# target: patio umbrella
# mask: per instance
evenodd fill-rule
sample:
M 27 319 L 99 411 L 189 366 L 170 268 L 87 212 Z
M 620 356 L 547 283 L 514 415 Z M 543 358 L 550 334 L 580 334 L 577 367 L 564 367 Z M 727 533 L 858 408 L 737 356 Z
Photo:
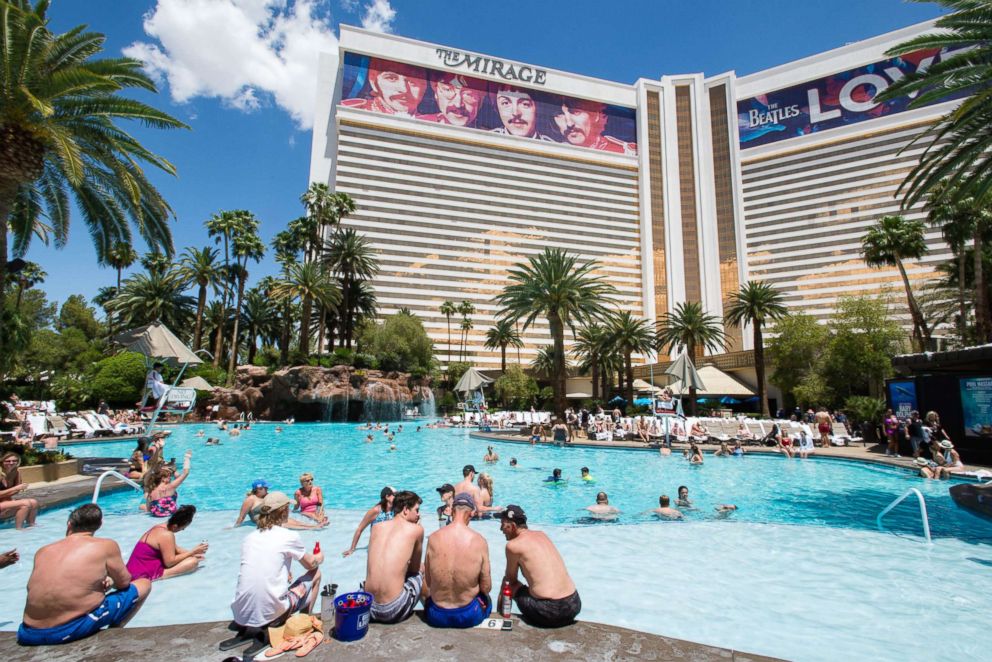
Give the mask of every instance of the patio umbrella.
M 741 404 L 741 401 L 733 397 L 729 396 L 725 396 L 720 398 L 720 403 L 726 405 L 734 405 Z
M 586 399 L 591 398 L 591 395 L 586 393 L 580 392 L 573 393 L 566 393 L 566 399 Z
M 686 390 L 693 387 L 699 390 L 705 389 L 705 385 L 699 375 L 691 360 L 688 356 L 684 349 L 676 359 L 664 372 L 672 376 L 677 380 L 678 390 L 680 395 Z
M 483 386 L 493 381 L 493 380 L 483 375 L 480 371 L 473 367 L 468 369 L 462 376 L 453 389 L 457 392 L 470 392 L 478 390 Z
M 214 387 L 207 382 L 202 376 L 195 376 L 184 380 L 180 384 L 180 386 L 186 388 L 193 388 L 197 390 L 206 391 L 212 390 Z
M 608 404 L 613 405 L 619 405 L 626 404 L 626 400 L 620 396 L 616 396 L 610 400 L 609 400 Z
M 181 341 L 163 324 L 157 322 L 118 335 L 114 338 L 115 342 L 134 352 L 140 353 L 150 359 L 156 359 L 173 366 L 180 365 L 198 365 L 202 363 L 201 359 Z

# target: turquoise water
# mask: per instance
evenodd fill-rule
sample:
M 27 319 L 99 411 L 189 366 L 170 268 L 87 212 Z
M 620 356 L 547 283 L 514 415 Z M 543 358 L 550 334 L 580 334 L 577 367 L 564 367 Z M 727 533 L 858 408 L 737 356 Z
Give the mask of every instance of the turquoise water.
M 394 452 L 382 432 L 373 432 L 373 443 L 363 442 L 368 432 L 347 424 L 296 424 L 277 434 L 273 425 L 258 425 L 234 439 L 210 426 L 188 425 L 176 428 L 166 445 L 166 456 L 181 458 L 187 448 L 193 451 L 191 475 L 180 489 L 180 503 L 193 503 L 201 510 L 237 510 L 252 479 L 263 478 L 290 495 L 299 486 L 298 477 L 304 470 L 313 473 L 330 509 L 366 509 L 376 502 L 382 485 L 414 490 L 424 498 L 424 512 L 438 501 L 435 488 L 446 482 L 458 483 L 463 465 L 470 463 L 494 476 L 495 504 L 515 503 L 523 507 L 532 521 L 544 524 L 584 525 L 583 508 L 595 502 L 596 492 L 607 491 L 611 503 L 622 511 L 618 524 L 651 521 L 645 512 L 657 506 L 658 496 L 665 493 L 675 499 L 678 486 L 687 485 L 696 509 L 685 512 L 689 520 L 702 521 L 715 518 L 714 506 L 729 503 L 739 506 L 730 521 L 875 530 L 876 514 L 910 486 L 920 489 L 926 497 L 933 537 L 954 537 L 970 543 L 992 543 L 992 525 L 958 508 L 948 495 L 946 482 L 924 482 L 906 470 L 848 461 L 787 459 L 779 455 L 751 454 L 739 459 L 707 456 L 703 466 L 690 465 L 679 455 L 668 456 L 637 450 L 566 448 L 494 442 L 501 462 L 490 466 L 482 462 L 487 442 L 470 439 L 466 430 L 422 429 L 407 424 L 396 436 Z M 887 529 L 920 536 L 921 524 L 915 501 L 907 501 L 886 518 Z M 75 456 L 126 457 L 134 446 L 129 442 L 73 445 L 70 450 Z M 141 498 L 133 491 L 104 496 L 99 503 L 111 514 L 133 513 Z M 558 466 L 568 483 L 551 487 L 542 481 Z M 222 446 L 209 446 L 194 434 L 202 428 L 207 436 L 222 436 Z M 588 465 L 595 482 L 581 481 L 580 468 Z M 517 468 L 509 467 L 510 456 L 518 460 Z

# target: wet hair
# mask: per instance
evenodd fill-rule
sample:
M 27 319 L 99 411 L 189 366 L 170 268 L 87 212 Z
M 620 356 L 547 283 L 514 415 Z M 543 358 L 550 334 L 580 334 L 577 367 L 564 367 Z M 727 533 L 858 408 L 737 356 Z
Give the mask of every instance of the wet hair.
M 179 507 L 169 518 L 167 523 L 169 527 L 174 527 L 178 529 L 182 529 L 188 526 L 193 520 L 196 510 L 194 505 L 187 504 Z
M 93 533 L 97 531 L 102 525 L 102 509 L 96 504 L 91 503 L 82 505 L 71 512 L 68 519 L 68 527 L 72 533 L 86 532 Z
M 581 469 L 581 473 L 586 474 L 584 473 L 589 473 L 589 468 L 587 467 L 582 467 Z
M 659 505 L 664 508 L 670 506 L 670 498 L 666 495 L 661 495 L 659 498 Z
M 279 508 L 273 509 L 263 506 L 256 517 L 256 523 L 257 529 L 262 530 L 270 529 L 275 526 L 284 523 L 288 518 L 290 504 L 288 503 Z
M 380 499 L 379 504 L 383 512 L 391 511 L 391 507 L 388 501 L 388 496 L 395 496 L 396 492 L 392 487 L 386 486 L 380 492 Z
M 395 493 L 393 504 L 393 510 L 395 513 L 399 513 L 406 509 L 412 509 L 422 503 L 422 499 L 415 492 L 405 490 Z
M 517 462 L 516 458 L 511 458 L 509 463 L 510 463 L 511 466 L 516 466 Z
M 493 492 L 494 483 L 493 478 L 486 472 L 479 474 L 477 481 L 478 486 L 487 490 L 492 498 Z
M 553 468 L 553 476 L 557 478 L 561 476 L 562 472 L 563 471 L 559 468 L 555 468 L 554 470 Z
M 688 490 L 687 486 L 681 485 L 680 487 L 679 485 L 677 492 L 681 495 L 682 490 L 685 490 L 688 494 Z
M 596 497 L 596 500 L 597 504 L 602 503 L 608 503 L 608 497 L 606 493 L 604 492 L 599 492 Z

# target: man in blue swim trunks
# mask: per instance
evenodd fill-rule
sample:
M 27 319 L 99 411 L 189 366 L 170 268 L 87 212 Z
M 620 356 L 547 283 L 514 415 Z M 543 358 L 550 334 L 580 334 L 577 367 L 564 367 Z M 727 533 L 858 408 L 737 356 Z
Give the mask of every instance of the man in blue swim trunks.
M 492 586 L 488 545 L 484 537 L 468 527 L 477 504 L 471 494 L 458 492 L 452 502 L 452 523 L 430 535 L 425 556 L 424 579 L 426 586 L 425 614 L 429 626 L 445 628 L 472 628 L 488 618 L 492 607 L 489 595 Z
M 95 504 L 85 504 L 70 513 L 66 538 L 40 548 L 35 555 L 33 570 L 28 582 L 26 604 L 22 623 L 18 629 L 17 640 L 22 645 L 46 645 L 68 643 L 91 635 L 106 627 L 122 627 L 137 611 L 151 590 L 151 582 L 146 579 L 132 580 L 123 560 L 119 546 L 115 541 L 93 536 L 102 524 L 102 510 Z

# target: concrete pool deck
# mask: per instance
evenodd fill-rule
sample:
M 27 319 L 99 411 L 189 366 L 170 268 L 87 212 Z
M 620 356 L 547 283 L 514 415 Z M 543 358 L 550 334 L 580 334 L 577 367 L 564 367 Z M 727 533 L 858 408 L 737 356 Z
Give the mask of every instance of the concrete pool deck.
M 317 662 L 328 662 L 345 658 L 413 662 L 443 662 L 476 659 L 494 662 L 525 660 L 583 661 L 588 660 L 638 660 L 696 662 L 770 662 L 777 659 L 718 647 L 708 646 L 597 623 L 581 621 L 572 626 L 556 630 L 533 629 L 515 618 L 511 632 L 484 629 L 446 630 L 429 628 L 419 611 L 404 623 L 390 626 L 373 625 L 363 640 L 347 643 L 332 641 L 323 643 L 305 658 Z M 109 630 L 87 639 L 59 646 L 23 647 L 16 644 L 14 632 L 0 632 L 0 656 L 7 662 L 137 662 L 148 660 L 179 662 L 221 661 L 231 655 L 240 661 L 243 648 L 220 653 L 217 643 L 231 636 L 226 622 L 216 622 L 144 628 L 129 628 Z M 277 659 L 297 659 L 290 653 Z

